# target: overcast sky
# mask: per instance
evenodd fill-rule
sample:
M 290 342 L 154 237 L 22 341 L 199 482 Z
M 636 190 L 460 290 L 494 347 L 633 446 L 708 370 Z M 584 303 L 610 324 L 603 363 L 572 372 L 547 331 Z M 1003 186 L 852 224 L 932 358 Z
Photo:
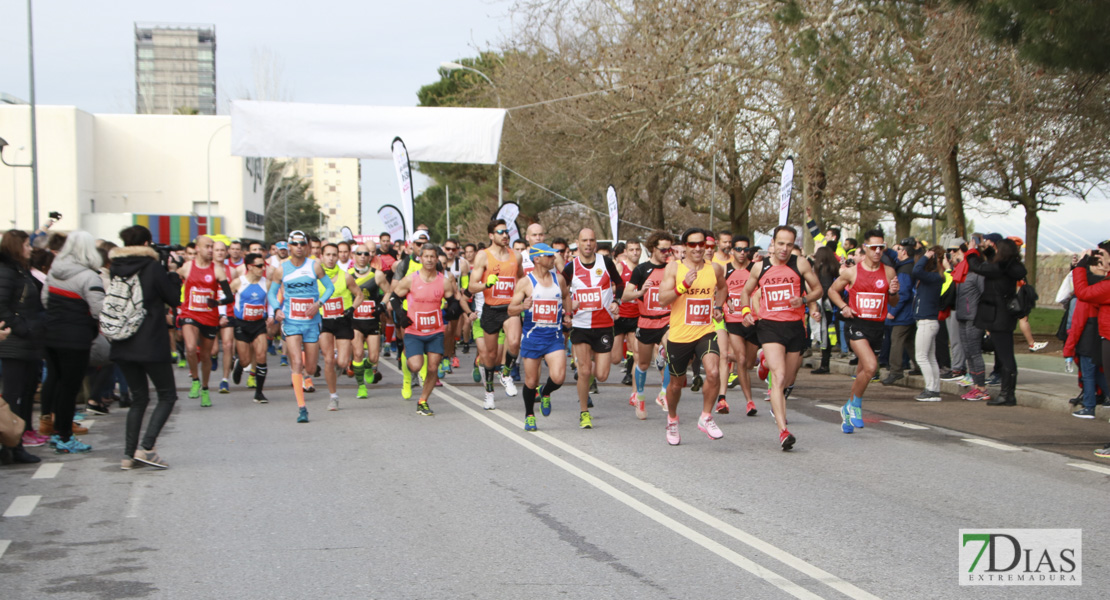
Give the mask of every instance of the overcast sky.
M 436 80 L 439 62 L 475 55 L 481 49 L 496 45 L 509 31 L 508 0 L 411 0 L 400 2 L 336 0 L 328 3 L 240 0 L 194 0 L 184 3 L 119 0 L 100 2 L 69 0 L 35 0 L 36 101 L 41 104 L 67 104 L 92 113 L 125 113 L 134 112 L 134 22 L 158 22 L 215 24 L 217 33 L 217 88 L 221 113 L 227 113 L 227 101 L 254 90 L 252 56 L 265 51 L 283 62 L 282 83 L 291 100 L 317 103 L 415 106 L 417 89 Z M 0 0 L 0 91 L 29 100 L 25 0 Z M 1107 226 L 1110 201 L 1100 194 L 1089 205 L 1070 201 L 1060 213 L 1043 215 L 1043 243 L 1077 236 L 1090 243 L 1110 236 Z M 363 161 L 364 233 L 378 232 L 377 207 L 398 197 L 396 177 L 389 161 Z M 1013 210 L 995 214 L 970 214 L 981 231 L 993 227 L 1007 234 L 1025 235 L 1022 210 Z

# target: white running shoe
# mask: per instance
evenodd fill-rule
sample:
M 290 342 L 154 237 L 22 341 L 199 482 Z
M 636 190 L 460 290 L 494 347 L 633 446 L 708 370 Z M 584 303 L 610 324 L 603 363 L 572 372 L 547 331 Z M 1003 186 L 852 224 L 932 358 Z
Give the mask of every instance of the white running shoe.
M 513 380 L 511 376 L 501 375 L 501 382 L 504 387 L 506 394 L 510 397 L 515 397 L 517 394 L 517 389 Z
M 493 410 L 496 408 L 495 403 L 495 396 L 494 392 L 485 392 L 485 401 L 483 406 L 484 410 Z
M 634 392 L 632 399 L 635 410 L 636 417 L 640 420 L 646 420 L 646 410 L 644 396 L 643 394 Z
M 700 418 L 698 422 L 698 429 L 707 434 L 708 437 L 713 440 L 721 439 L 723 434 L 711 416 Z
M 680 437 L 678 424 L 678 420 L 672 421 L 668 421 L 666 428 L 666 439 L 669 445 L 675 446 L 680 444 Z
M 662 388 L 657 395 L 656 402 L 662 409 L 665 413 L 667 410 L 667 405 L 666 390 Z

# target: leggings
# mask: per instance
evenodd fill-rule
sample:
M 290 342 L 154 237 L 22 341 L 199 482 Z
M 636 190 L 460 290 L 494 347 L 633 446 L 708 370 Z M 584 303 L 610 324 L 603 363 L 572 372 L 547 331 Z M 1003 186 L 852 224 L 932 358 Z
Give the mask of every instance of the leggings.
M 1004 383 L 1003 388 L 1003 392 L 1013 393 L 1014 389 L 1007 389 L 1005 382 L 1007 373 L 1011 374 L 1016 378 L 1018 369 L 1014 353 L 1013 340 L 1013 330 L 991 330 L 990 334 L 995 347 L 995 367 Z
M 984 387 L 986 383 L 985 364 L 982 352 L 983 331 L 974 326 L 974 321 L 959 320 L 959 326 L 960 338 L 964 352 L 967 372 L 976 386 Z
M 173 366 L 168 362 L 145 362 L 117 361 L 118 366 L 126 379 L 131 393 L 132 403 L 127 416 L 125 443 L 125 455 L 132 458 L 137 448 L 143 420 L 150 398 L 147 378 L 154 385 L 158 400 L 148 424 L 145 435 L 142 439 L 142 447 L 146 450 L 152 450 L 162 429 L 173 410 L 177 397 Z
M 12 408 L 14 413 L 25 421 L 24 431 L 33 430 L 32 417 L 34 395 L 38 386 L 41 360 L 25 360 L 5 357 L 2 361 L 2 395 Z
M 47 347 L 46 356 L 48 368 L 48 384 L 52 394 L 48 401 L 54 412 L 54 426 L 56 434 L 64 441 L 68 441 L 72 434 L 72 428 L 75 409 L 75 401 L 85 376 L 90 354 L 90 348 L 81 349 L 57 348 Z

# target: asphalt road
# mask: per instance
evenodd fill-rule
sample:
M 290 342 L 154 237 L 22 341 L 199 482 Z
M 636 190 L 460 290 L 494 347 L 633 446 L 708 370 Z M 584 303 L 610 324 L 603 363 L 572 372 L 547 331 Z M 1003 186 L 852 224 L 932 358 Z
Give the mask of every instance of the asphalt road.
M 400 399 L 398 374 L 388 368 L 368 400 L 355 400 L 352 380 L 341 378 L 341 410 L 328 413 L 322 377 L 309 398 L 310 424 L 298 424 L 287 369 L 271 367 L 267 405 L 254 404 L 245 388 L 214 397 L 212 409 L 186 398 L 187 377 L 179 370 L 180 401 L 158 444 L 171 469 L 121 471 L 124 410 L 96 418 L 86 439 L 95 449 L 89 455 L 59 456 L 39 447 L 44 464 L 0 468 L 0 588 L 6 598 L 870 598 L 1102 598 L 1110 587 L 1107 520 L 1101 514 L 1110 484 L 1110 467 L 1016 441 L 931 424 L 929 413 L 895 418 L 866 404 L 867 428 L 842 435 L 835 407 L 847 393 L 847 377 L 801 378 L 789 405 L 790 430 L 799 438 L 794 452 L 782 453 L 767 405 L 757 393 L 758 416 L 720 415 L 724 439 L 712 442 L 695 428 L 700 405 L 688 391 L 680 407 L 682 446 L 664 443 L 664 413 L 650 402 L 647 421 L 638 421 L 626 401 L 631 388 L 608 382 L 595 397 L 594 430 L 579 430 L 573 387 L 557 391 L 551 417 L 539 417 L 539 433 L 524 433 L 522 401 L 499 394 L 497 411 L 481 410 L 481 391 L 464 368 L 431 398 L 436 417 L 417 416 L 414 402 Z M 957 585 L 960 528 L 1083 528 L 1083 586 L 992 589 Z M 963 408 L 945 398 L 933 416 Z M 882 394 L 887 414 L 898 400 Z M 650 374 L 649 397 L 653 397 L 659 378 Z

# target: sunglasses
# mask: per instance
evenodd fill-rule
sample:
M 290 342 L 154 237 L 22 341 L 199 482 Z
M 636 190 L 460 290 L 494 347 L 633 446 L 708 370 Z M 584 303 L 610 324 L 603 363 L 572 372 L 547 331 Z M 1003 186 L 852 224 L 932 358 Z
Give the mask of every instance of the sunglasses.
M 261 269 L 266 267 L 265 263 L 261 263 L 263 264 L 251 264 L 248 266 L 259 268 Z
M 498 229 L 494 231 L 494 234 L 501 235 L 509 234 L 507 229 Z
M 294 246 L 307 246 L 308 244 L 307 242 L 303 241 L 290 241 L 287 245 Z
M 673 253 L 673 248 L 667 247 L 669 248 L 657 248 L 657 249 L 660 253 L 665 255 Z
M 372 254 L 369 252 L 359 252 L 357 251 L 353 253 L 360 256 L 368 256 Z
M 885 244 L 865 244 L 864 247 L 865 248 L 872 250 L 883 250 L 887 247 L 886 246 Z
M 747 253 L 751 251 L 751 247 L 745 247 L 735 246 L 737 247 L 733 247 L 733 251 L 738 252 Z
M 686 242 L 685 245 L 688 248 L 703 248 L 707 247 L 706 241 L 700 241 L 698 242 Z
M 455 251 L 459 249 L 456 247 L 443 247 L 444 251 Z

